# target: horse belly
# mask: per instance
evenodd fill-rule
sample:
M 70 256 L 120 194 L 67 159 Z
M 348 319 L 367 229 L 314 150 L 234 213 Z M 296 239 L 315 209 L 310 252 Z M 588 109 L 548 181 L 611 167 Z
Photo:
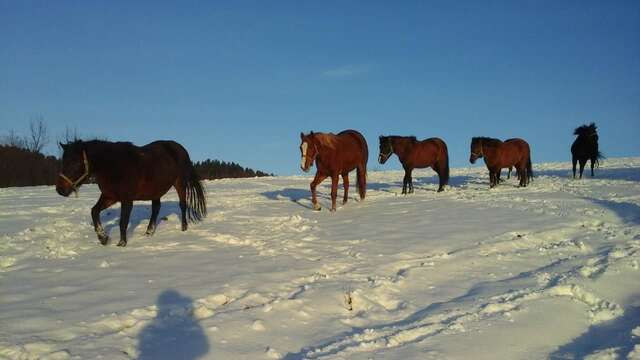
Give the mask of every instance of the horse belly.
M 154 182 L 152 179 L 144 179 L 137 184 L 137 189 L 135 197 L 135 200 L 150 200 L 157 199 L 161 197 L 168 192 L 172 185 L 174 184 L 165 182 L 161 183 Z

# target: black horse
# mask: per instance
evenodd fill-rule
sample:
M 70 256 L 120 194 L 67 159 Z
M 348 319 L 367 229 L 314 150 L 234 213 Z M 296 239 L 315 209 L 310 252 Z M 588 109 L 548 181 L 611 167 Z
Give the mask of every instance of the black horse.
M 173 186 L 177 191 L 182 217 L 182 231 L 187 230 L 187 219 L 193 222 L 200 221 L 207 213 L 204 189 L 186 150 L 179 144 L 173 141 L 156 141 L 141 147 L 136 146 L 129 142 L 85 141 L 78 140 L 65 144 L 60 144 L 63 150 L 62 167 L 56 186 L 56 192 L 65 197 L 76 191 L 89 178 L 94 177 L 101 191 L 101 195 L 91 212 L 94 228 L 100 242 L 105 246 L 109 239 L 102 226 L 99 217 L 100 212 L 117 202 L 121 202 L 120 231 L 120 240 L 117 246 L 127 246 L 126 232 L 134 200 L 152 200 L 152 214 L 146 233 L 150 237 L 155 231 L 157 218 L 160 208 L 160 198 Z
M 588 159 L 591 163 L 591 176 L 594 177 L 594 167 L 599 165 L 599 160 L 604 158 L 598 147 L 598 139 L 597 128 L 594 122 L 588 125 L 583 125 L 575 129 L 573 134 L 578 136 L 571 146 L 572 159 L 573 177 L 574 179 L 576 176 L 576 165 L 578 161 L 580 165 L 579 177 L 582 178 L 584 168 Z

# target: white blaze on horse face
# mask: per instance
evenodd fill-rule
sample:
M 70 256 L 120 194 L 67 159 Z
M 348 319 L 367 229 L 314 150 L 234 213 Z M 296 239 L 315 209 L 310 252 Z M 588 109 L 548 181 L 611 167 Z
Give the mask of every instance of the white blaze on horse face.
M 308 144 L 307 142 L 303 142 L 301 146 L 302 155 L 301 158 L 301 163 L 300 165 L 302 169 L 305 169 L 306 162 L 306 158 L 308 146 Z

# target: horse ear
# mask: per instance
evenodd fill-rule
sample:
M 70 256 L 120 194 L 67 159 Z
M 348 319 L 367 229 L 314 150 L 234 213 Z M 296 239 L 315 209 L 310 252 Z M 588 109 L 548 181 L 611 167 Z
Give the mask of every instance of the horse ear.
M 66 150 L 67 145 L 63 144 L 60 142 L 59 141 L 59 146 L 64 150 Z
M 301 141 L 304 137 L 304 135 L 302 131 L 300 134 Z

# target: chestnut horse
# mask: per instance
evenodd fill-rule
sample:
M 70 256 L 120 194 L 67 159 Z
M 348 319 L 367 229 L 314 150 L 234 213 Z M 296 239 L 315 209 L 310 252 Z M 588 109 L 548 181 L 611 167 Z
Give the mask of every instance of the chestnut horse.
M 412 193 L 414 192 L 411 174 L 414 168 L 423 168 L 430 167 L 439 175 L 439 185 L 438 192 L 442 192 L 449 179 L 449 164 L 447 147 L 444 141 L 438 138 L 430 138 L 425 140 L 419 141 L 413 136 L 409 137 L 395 136 L 379 136 L 379 163 L 383 165 L 394 152 L 398 157 L 405 171 L 403 182 L 402 194 Z
M 56 191 L 61 195 L 67 197 L 92 176 L 102 193 L 91 211 L 93 225 L 98 238 L 103 245 L 107 244 L 109 239 L 100 222 L 100 212 L 117 202 L 121 202 L 120 231 L 120 240 L 117 246 L 127 246 L 126 232 L 134 200 L 152 200 L 151 218 L 145 234 L 151 236 L 155 232 L 157 217 L 161 206 L 160 199 L 173 185 L 178 194 L 182 218 L 182 231 L 187 230 L 187 219 L 192 222 L 200 221 L 207 214 L 205 193 L 195 169 L 186 150 L 178 143 L 171 141 L 156 141 L 141 147 L 136 146 L 129 142 L 85 141 L 78 140 L 65 144 L 59 143 L 63 150 L 62 169 L 56 184 Z
M 474 137 L 471 142 L 470 161 L 473 165 L 478 158 L 482 157 L 490 173 L 490 187 L 492 188 L 498 184 L 499 180 L 499 174 L 502 168 L 514 166 L 519 176 L 520 186 L 525 187 L 533 176 L 530 154 L 530 148 L 527 142 L 521 139 L 516 138 L 503 142 L 498 139 L 483 137 Z
M 344 189 L 343 205 L 347 202 L 349 185 L 348 173 L 354 169 L 357 169 L 357 183 L 360 199 L 364 200 L 366 192 L 366 173 L 368 157 L 368 148 L 365 138 L 358 132 L 354 130 L 345 130 L 336 135 L 331 133 L 318 133 L 300 134 L 301 142 L 300 148 L 301 154 L 301 169 L 307 173 L 315 161 L 317 172 L 310 186 L 313 208 L 320 211 L 316 196 L 316 186 L 326 178 L 331 177 L 332 184 L 331 189 L 332 211 L 336 210 L 337 189 L 340 174 L 342 176 Z

